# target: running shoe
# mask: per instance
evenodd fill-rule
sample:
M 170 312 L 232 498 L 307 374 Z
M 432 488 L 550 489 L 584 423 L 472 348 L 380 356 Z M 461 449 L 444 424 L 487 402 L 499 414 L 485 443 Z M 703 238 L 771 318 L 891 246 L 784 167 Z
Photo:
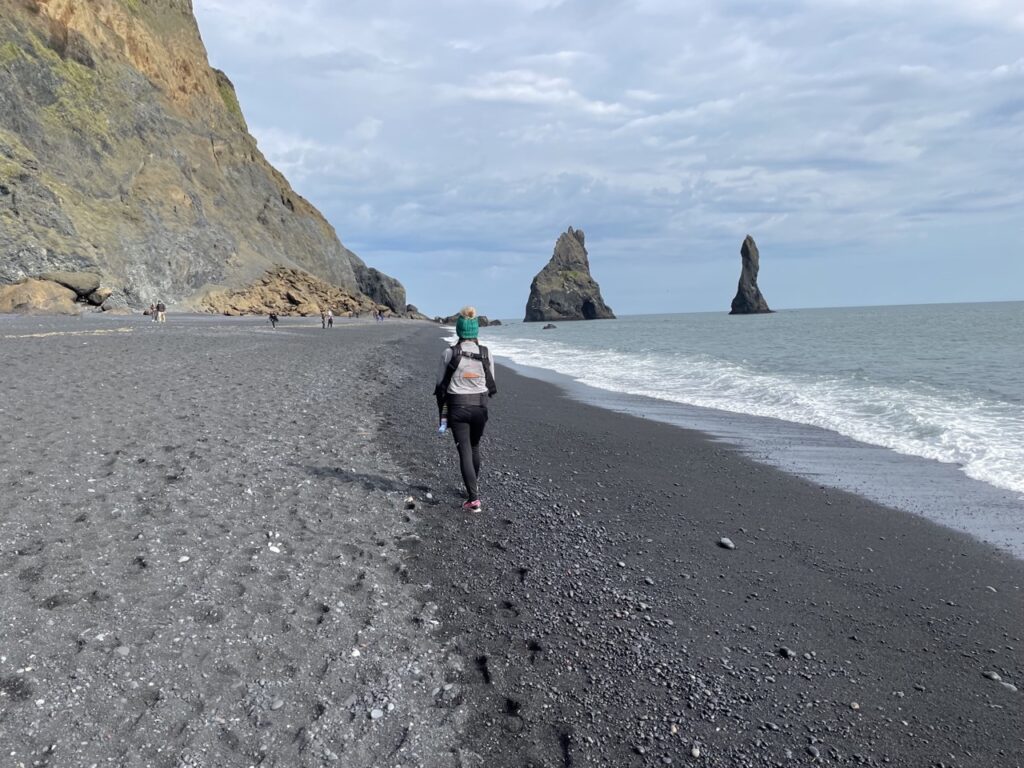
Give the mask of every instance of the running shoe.
M 481 512 L 481 502 L 478 500 L 474 500 L 465 502 L 462 506 L 463 510 L 469 512 Z

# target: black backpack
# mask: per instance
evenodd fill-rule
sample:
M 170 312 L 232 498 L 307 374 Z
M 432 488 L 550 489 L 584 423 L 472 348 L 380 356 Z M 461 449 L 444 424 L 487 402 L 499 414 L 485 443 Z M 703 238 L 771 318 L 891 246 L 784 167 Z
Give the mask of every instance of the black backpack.
M 494 396 L 497 391 L 490 365 L 488 348 L 479 344 L 480 353 L 473 353 L 462 350 L 459 343 L 451 347 L 452 356 L 446 368 L 442 381 L 435 387 L 434 394 L 440 412 L 443 408 L 448 394 L 447 390 L 456 371 L 464 358 L 481 361 L 483 365 L 488 396 Z

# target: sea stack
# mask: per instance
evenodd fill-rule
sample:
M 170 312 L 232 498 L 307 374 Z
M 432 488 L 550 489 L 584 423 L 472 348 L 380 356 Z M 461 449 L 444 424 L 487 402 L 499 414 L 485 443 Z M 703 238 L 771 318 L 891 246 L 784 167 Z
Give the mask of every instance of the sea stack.
M 525 315 L 525 322 L 542 322 L 576 320 L 615 319 L 615 315 L 604 302 L 598 285 L 591 275 L 583 231 L 570 228 L 558 238 L 551 261 L 533 278 Z
M 755 242 L 751 236 L 747 235 L 741 247 L 742 267 L 737 293 L 732 302 L 730 314 L 746 314 L 767 313 L 771 312 L 757 285 L 757 280 L 759 269 L 759 253 Z

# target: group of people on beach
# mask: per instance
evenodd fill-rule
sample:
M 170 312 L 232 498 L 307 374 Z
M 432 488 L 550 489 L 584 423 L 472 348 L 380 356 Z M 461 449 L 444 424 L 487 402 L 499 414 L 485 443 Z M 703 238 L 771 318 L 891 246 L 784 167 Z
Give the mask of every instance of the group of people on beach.
M 335 315 L 331 309 L 320 311 L 321 322 L 324 329 L 333 328 Z M 276 312 L 269 312 L 268 319 L 273 328 L 276 328 L 280 318 Z M 383 312 L 374 310 L 373 317 L 378 324 L 384 322 L 385 316 Z M 153 305 L 151 305 L 151 310 L 155 312 Z
M 162 301 L 155 303 L 151 303 L 147 312 L 153 322 L 166 323 L 166 304 Z

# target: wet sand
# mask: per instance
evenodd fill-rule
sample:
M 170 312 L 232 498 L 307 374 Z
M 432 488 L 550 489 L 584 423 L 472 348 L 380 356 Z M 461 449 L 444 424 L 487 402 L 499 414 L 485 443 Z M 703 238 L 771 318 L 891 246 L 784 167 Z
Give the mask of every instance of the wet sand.
M 438 329 L 415 323 L 343 323 L 325 332 L 315 320 L 286 319 L 275 332 L 263 320 L 172 317 L 164 328 L 140 318 L 38 319 L 1 317 L 0 518 L 0 764 L 16 766 L 531 766 L 780 765 L 1017 766 L 1024 763 L 1022 694 L 1003 684 L 1024 684 L 1024 563 L 964 535 L 752 462 L 696 433 L 573 402 L 553 386 L 502 370 L 484 445 L 484 514 L 463 514 L 452 439 L 435 435 L 431 379 L 443 344 Z

